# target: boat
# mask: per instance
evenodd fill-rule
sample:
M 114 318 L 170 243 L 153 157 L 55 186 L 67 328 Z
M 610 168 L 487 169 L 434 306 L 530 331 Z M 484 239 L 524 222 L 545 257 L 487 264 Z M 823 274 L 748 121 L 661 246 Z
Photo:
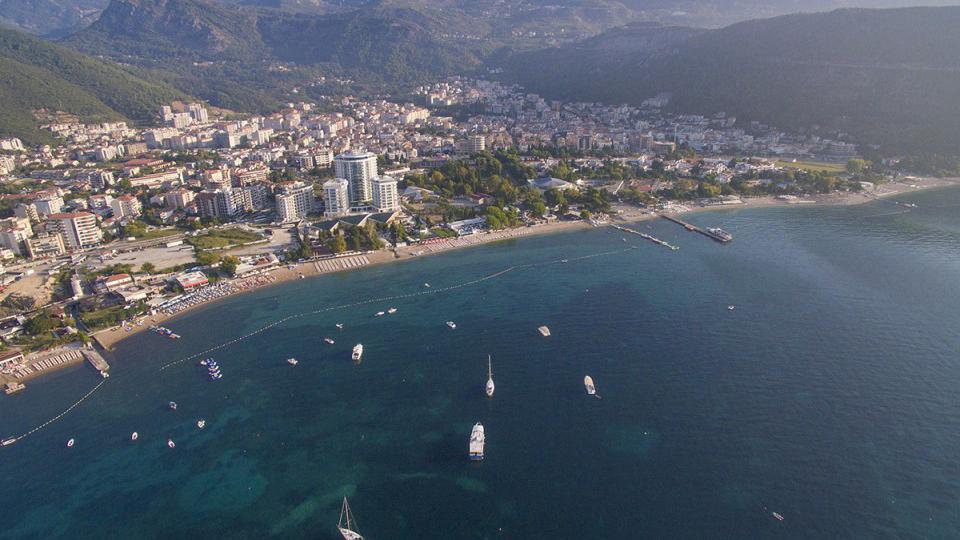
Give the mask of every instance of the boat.
M 345 328 L 343 327 L 345 326 L 341 323 L 336 323 L 336 328 L 341 329 Z
M 108 372 L 101 370 L 99 372 L 102 378 L 106 379 L 107 378 L 110 376 Z
M 286 360 L 288 364 L 295 366 L 299 363 L 298 362 L 295 358 L 289 358 Z
M 170 403 L 169 401 L 169 407 L 171 410 L 175 410 L 177 409 L 177 405 L 176 402 L 171 401 Z
M 379 317 L 384 315 L 385 313 L 384 311 L 380 311 L 376 313 L 375 316 Z
M 592 378 L 588 374 L 584 378 L 584 385 L 586 389 L 588 395 L 596 396 L 596 389 Z
M 733 305 L 728 305 L 727 308 L 730 312 L 731 311 L 735 310 L 735 306 Z
M 780 521 L 783 521 L 785 517 L 777 512 L 772 512 L 773 517 Z
M 538 327 L 538 331 L 540 332 L 542 336 L 547 337 L 551 336 L 551 334 L 550 330 L 546 325 Z
M 208 359 L 204 359 L 200 361 L 200 365 L 204 366 L 208 365 Z
M 453 321 L 448 321 L 445 323 L 449 328 L 454 329 L 458 328 L 457 327 L 456 323 Z
M 324 342 L 328 343 L 326 344 L 331 344 L 331 345 L 335 343 L 335 342 L 333 339 L 329 338 L 324 338 Z
M 560 262 L 563 263 L 567 263 L 568 261 L 568 259 L 561 259 Z
M 172 449 L 173 447 L 174 449 L 176 445 L 175 444 L 173 440 L 172 442 L 172 439 L 168 439 L 167 444 L 168 447 Z
M 389 314 L 393 314 L 397 312 L 398 310 L 397 308 L 393 307 L 392 307 L 387 310 L 388 315 Z
M 728 232 L 718 227 L 713 227 L 711 228 L 707 228 L 707 230 L 711 235 L 713 237 L 723 242 L 728 242 L 732 240 L 733 236 Z
M 364 350 L 362 344 L 358 344 L 353 347 L 352 354 L 352 359 L 357 362 L 360 361 Z
M 363 536 L 355 531 L 356 525 L 353 517 L 346 497 L 344 497 L 339 521 L 338 522 L 338 529 L 344 540 L 363 540 Z
M 6 438 L 8 439 L 4 439 L 0 445 L 4 446 L 8 446 L 13 444 L 17 441 L 16 440 L 15 438 Z
M 69 447 L 73 447 L 75 443 L 75 439 L 73 438 L 72 438 L 67 441 L 66 445 L 69 449 Z
M 483 425 L 478 422 L 473 427 L 470 438 L 469 445 L 469 455 L 470 459 L 476 461 L 483 460 L 484 458 L 485 434 Z
M 432 286 L 428 283 L 424 283 L 424 287 L 426 288 L 430 288 Z
M 495 385 L 492 376 L 492 367 L 491 358 L 488 354 L 488 378 L 485 389 L 487 397 L 491 397 L 494 393 L 495 389 Z
M 132 432 L 131 437 L 131 441 L 136 441 L 138 438 L 139 437 L 138 432 Z
M 200 429 L 204 429 L 205 425 L 205 420 L 203 419 L 201 419 L 197 421 L 197 427 Z

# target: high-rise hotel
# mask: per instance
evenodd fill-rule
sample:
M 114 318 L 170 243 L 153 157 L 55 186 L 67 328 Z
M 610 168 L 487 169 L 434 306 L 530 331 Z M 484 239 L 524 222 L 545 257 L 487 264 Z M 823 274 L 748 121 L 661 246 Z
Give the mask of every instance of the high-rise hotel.
M 334 160 L 335 177 L 347 179 L 349 187 L 349 201 L 351 205 L 359 205 L 370 201 L 372 197 L 372 179 L 377 176 L 377 156 L 371 152 L 348 152 L 336 156 Z

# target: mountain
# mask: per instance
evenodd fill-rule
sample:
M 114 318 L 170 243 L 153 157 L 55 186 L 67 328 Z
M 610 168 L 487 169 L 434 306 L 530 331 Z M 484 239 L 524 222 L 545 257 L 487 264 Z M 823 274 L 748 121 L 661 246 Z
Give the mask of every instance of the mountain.
M 39 130 L 31 111 L 40 108 L 66 111 L 92 121 L 123 118 L 138 122 L 152 121 L 159 104 L 184 97 L 184 94 L 167 85 L 153 81 L 122 67 L 88 57 L 56 45 L 10 30 L 0 29 L 0 81 L 0 134 L 18 136 L 29 142 L 46 141 L 50 135 Z
M 83 27 L 96 20 L 102 10 L 106 7 L 108 0 L 0 0 L 0 25 L 39 35 L 62 35 Z
M 690 33 L 687 38 L 652 40 L 650 28 L 629 28 L 611 32 L 584 43 L 502 58 L 510 79 L 549 97 L 634 104 L 661 92 L 671 92 L 673 110 L 706 113 L 724 111 L 745 119 L 754 119 L 789 129 L 817 129 L 849 132 L 863 142 L 878 143 L 892 150 L 934 149 L 960 152 L 960 108 L 956 105 L 960 92 L 960 34 L 954 30 L 960 22 L 960 7 L 876 10 L 848 9 L 743 22 L 716 30 Z M 604 43 L 622 43 L 633 38 L 638 46 L 626 54 Z M 544 73 L 543 65 L 565 76 L 552 78 Z M 652 29 L 654 35 L 669 29 Z

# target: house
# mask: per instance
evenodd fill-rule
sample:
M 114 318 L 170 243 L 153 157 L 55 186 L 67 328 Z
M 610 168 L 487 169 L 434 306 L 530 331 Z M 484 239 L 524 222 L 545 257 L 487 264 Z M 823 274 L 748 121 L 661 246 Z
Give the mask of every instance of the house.
M 116 291 L 120 288 L 134 283 L 132 276 L 125 273 L 99 278 L 95 284 L 95 288 L 99 293 Z

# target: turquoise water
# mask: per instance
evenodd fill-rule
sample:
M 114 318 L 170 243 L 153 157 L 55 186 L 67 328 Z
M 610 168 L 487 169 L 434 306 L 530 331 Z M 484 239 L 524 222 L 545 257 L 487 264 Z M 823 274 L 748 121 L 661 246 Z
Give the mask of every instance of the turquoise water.
M 294 282 L 234 298 L 188 314 L 168 325 L 185 337 L 175 342 L 148 333 L 128 339 L 110 358 L 114 374 L 103 387 L 63 419 L 0 451 L 3 538 L 335 538 L 340 501 L 346 494 L 366 538 L 947 538 L 960 531 L 960 333 L 960 189 L 913 194 L 919 208 L 908 211 L 886 202 L 848 208 L 779 208 L 723 211 L 690 216 L 694 223 L 723 226 L 737 237 L 726 247 L 662 221 L 637 226 L 682 247 L 676 253 L 605 228 L 523 239 L 349 273 Z M 75 367 L 35 382 L 20 396 L 0 399 L 0 436 L 20 434 L 63 410 L 100 381 L 89 367 Z M 421 292 L 427 280 L 432 293 L 294 318 L 211 354 L 222 366 L 224 381 L 209 382 L 195 359 L 160 371 L 160 367 L 296 314 L 371 298 Z M 487 460 L 467 462 L 467 439 L 476 420 L 487 426 Z M 492 354 L 497 390 L 492 401 L 483 396 L 487 354 Z M 446 292 L 433 291 L 516 267 L 498 277 Z M 585 396 L 583 375 L 591 374 L 603 399 Z M 366 346 L 362 364 L 349 361 L 350 347 L 360 341 Z M 535 329 L 549 324 L 554 336 L 543 339 Z M 392 305 L 400 310 L 393 316 L 372 316 Z

